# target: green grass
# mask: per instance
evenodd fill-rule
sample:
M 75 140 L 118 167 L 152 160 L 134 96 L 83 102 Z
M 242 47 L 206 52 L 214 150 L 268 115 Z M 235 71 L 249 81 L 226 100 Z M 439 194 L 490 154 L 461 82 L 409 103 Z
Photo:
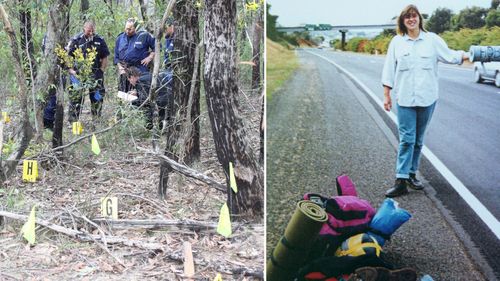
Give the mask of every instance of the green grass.
M 293 72 L 298 66 L 298 62 L 296 57 L 294 51 L 286 48 L 279 44 L 268 39 L 266 39 L 267 63 L 266 67 L 267 69 L 267 74 L 266 85 L 267 83 L 266 95 L 267 99 L 271 99 L 272 95 L 278 88 L 282 86 L 284 82 L 288 79 Z

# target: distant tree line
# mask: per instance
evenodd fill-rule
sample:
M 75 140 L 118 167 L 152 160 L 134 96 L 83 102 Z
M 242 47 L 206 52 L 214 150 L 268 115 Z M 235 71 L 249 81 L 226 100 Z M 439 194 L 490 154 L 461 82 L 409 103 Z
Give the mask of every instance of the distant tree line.
M 428 30 L 437 33 L 442 33 L 446 31 L 458 31 L 465 28 L 474 29 L 485 27 L 491 27 L 500 26 L 500 10 L 499 8 L 500 0 L 492 0 L 490 8 L 483 8 L 475 6 L 465 8 L 455 15 L 449 8 L 437 8 L 426 22 L 425 27 Z
M 267 29 L 266 36 L 273 41 L 286 45 L 298 46 L 304 43 L 313 45 L 318 44 L 318 42 L 314 42 L 310 35 L 308 31 L 300 32 L 294 32 L 293 34 L 289 34 L 282 32 L 277 31 L 277 22 L 278 16 L 270 14 L 271 5 L 267 3 L 266 12 L 266 27 Z M 318 40 L 321 41 L 319 37 Z

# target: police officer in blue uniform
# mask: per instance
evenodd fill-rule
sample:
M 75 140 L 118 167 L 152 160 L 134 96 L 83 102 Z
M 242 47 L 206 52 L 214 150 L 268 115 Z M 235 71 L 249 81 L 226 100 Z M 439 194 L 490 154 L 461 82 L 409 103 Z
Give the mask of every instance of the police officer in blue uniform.
M 119 91 L 128 92 L 131 87 L 126 75 L 127 68 L 133 66 L 140 70 L 142 74 L 149 72 L 147 65 L 154 59 L 154 52 L 155 40 L 153 36 L 146 31 L 142 30 L 137 31 L 138 23 L 135 19 L 131 18 L 126 21 L 125 31 L 119 34 L 116 40 L 115 49 L 114 64 L 118 65 L 118 68 L 120 76 L 120 80 L 118 89 Z
M 91 111 L 93 116 L 100 116 L 103 100 L 105 94 L 104 79 L 104 71 L 107 66 L 108 62 L 107 58 L 110 54 L 108 47 L 105 41 L 102 37 L 95 33 L 95 23 L 88 21 L 84 23 L 83 31 L 72 38 L 68 44 L 67 49 L 69 54 L 72 56 L 77 49 L 81 49 L 84 57 L 87 57 L 87 50 L 96 49 L 97 54 L 92 67 L 93 78 L 95 82 L 95 86 L 90 88 L 89 95 L 91 102 Z M 81 109 L 81 105 L 85 96 L 81 93 L 72 93 L 70 100 L 70 104 L 69 117 L 70 121 L 74 121 L 78 120 Z M 74 68 L 70 68 L 69 71 L 70 75 L 70 79 L 73 85 L 80 83 L 76 78 L 79 69 Z

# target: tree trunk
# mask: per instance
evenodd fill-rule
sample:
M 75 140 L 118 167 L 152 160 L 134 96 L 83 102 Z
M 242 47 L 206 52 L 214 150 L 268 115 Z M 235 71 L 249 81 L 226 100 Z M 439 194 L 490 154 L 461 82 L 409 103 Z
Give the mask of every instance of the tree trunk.
M 194 5 L 194 1 L 181 0 L 177 2 L 177 7 L 174 11 L 174 17 L 176 20 L 174 43 L 175 53 L 179 55 L 174 55 L 174 84 L 173 84 L 175 104 L 179 107 L 177 108 L 179 119 L 175 121 L 176 141 L 181 149 L 180 157 L 183 162 L 189 164 L 200 157 L 199 135 L 200 93 L 200 82 L 198 77 L 193 77 L 194 72 L 199 73 L 199 64 L 195 65 L 197 52 L 196 52 L 199 41 L 199 23 L 198 10 Z M 179 132 L 182 132 L 182 123 L 193 126 L 189 135 L 184 138 L 179 138 Z M 191 92 L 191 87 L 194 87 L 192 93 L 192 105 L 189 109 L 189 100 Z
M 263 172 L 254 159 L 254 155 L 248 143 L 248 137 L 242 120 L 239 114 L 239 103 L 237 99 L 238 89 L 237 73 L 236 26 L 236 2 L 232 0 L 207 0 L 205 4 L 205 30 L 204 34 L 205 52 L 204 82 L 208 111 L 211 123 L 218 159 L 226 173 L 226 178 L 229 187 L 229 162 L 233 163 L 238 192 L 235 194 L 232 189 L 228 189 L 228 204 L 233 214 L 238 214 L 259 217 L 263 215 L 264 194 L 263 185 Z
M 88 13 L 89 7 L 89 1 L 87 0 L 81 0 L 80 5 L 80 14 L 82 21 L 86 21 L 88 18 L 87 11 Z
M 61 68 L 55 51 L 56 45 L 65 46 L 67 42 L 69 22 L 70 0 L 62 0 L 54 2 L 49 10 L 49 20 L 47 29 L 45 49 L 42 62 L 34 84 L 34 91 L 37 93 L 43 93 L 45 97 L 37 102 L 37 112 L 38 118 L 43 119 L 43 112 L 45 108 L 50 87 L 60 88 L 61 78 Z M 55 118 L 54 123 L 53 147 L 62 145 L 62 138 L 64 111 L 63 96 L 60 91 L 55 91 L 58 92 Z
M 194 77 L 192 73 L 199 72 L 199 63 L 197 63 L 197 47 L 199 40 L 199 25 L 198 10 L 194 5 L 194 1 L 179 0 L 176 4 L 176 8 L 174 12 L 175 23 L 174 50 L 171 57 L 174 74 L 173 89 L 174 100 L 172 108 L 168 113 L 170 122 L 167 131 L 167 142 L 165 150 L 165 155 L 175 160 L 187 163 L 191 163 L 200 157 L 199 131 L 200 97 L 200 85 L 198 77 Z M 162 163 L 160 170 L 160 181 L 159 190 L 160 196 L 165 197 L 169 176 L 173 170 L 169 167 L 167 163 Z M 183 124 L 186 126 L 192 126 L 188 131 L 186 136 L 182 136 L 183 128 Z
M 252 39 L 253 51 L 253 61 L 254 63 L 252 71 L 252 88 L 255 94 L 259 94 L 261 89 L 261 47 L 261 43 L 263 40 L 263 8 L 260 8 L 257 12 L 256 18 L 254 19 L 253 26 L 253 35 Z
M 22 53 L 22 58 L 25 74 L 30 84 L 32 83 L 32 78 L 36 77 L 36 66 L 34 56 L 34 49 L 32 37 L 31 16 L 31 10 L 26 5 L 24 0 L 17 0 L 21 8 L 19 12 L 20 28 L 20 34 Z
M 9 39 L 14 65 L 15 74 L 19 89 L 18 96 L 20 102 L 21 118 L 20 137 L 16 141 L 15 150 L 11 153 L 6 161 L 0 163 L 0 186 L 2 186 L 3 182 L 10 177 L 28 146 L 33 134 L 33 129 L 29 121 L 27 89 L 26 80 L 23 70 L 22 63 L 18 48 L 16 36 L 11 24 L 8 16 L 2 4 L 0 4 L 0 16 Z

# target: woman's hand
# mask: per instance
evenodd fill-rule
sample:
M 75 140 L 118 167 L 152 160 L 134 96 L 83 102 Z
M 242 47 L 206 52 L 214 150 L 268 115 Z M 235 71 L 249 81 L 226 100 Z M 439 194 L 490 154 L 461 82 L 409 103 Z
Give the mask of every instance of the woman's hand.
M 470 60 L 469 52 L 464 52 L 462 56 L 462 60 L 464 61 L 467 60 L 471 61 Z
M 391 98 L 390 96 L 385 96 L 384 99 L 384 108 L 386 111 L 390 111 L 392 107 L 392 103 Z
M 391 88 L 391 87 L 384 85 L 384 108 L 386 111 L 390 111 L 392 108 L 392 102 L 390 94 Z

